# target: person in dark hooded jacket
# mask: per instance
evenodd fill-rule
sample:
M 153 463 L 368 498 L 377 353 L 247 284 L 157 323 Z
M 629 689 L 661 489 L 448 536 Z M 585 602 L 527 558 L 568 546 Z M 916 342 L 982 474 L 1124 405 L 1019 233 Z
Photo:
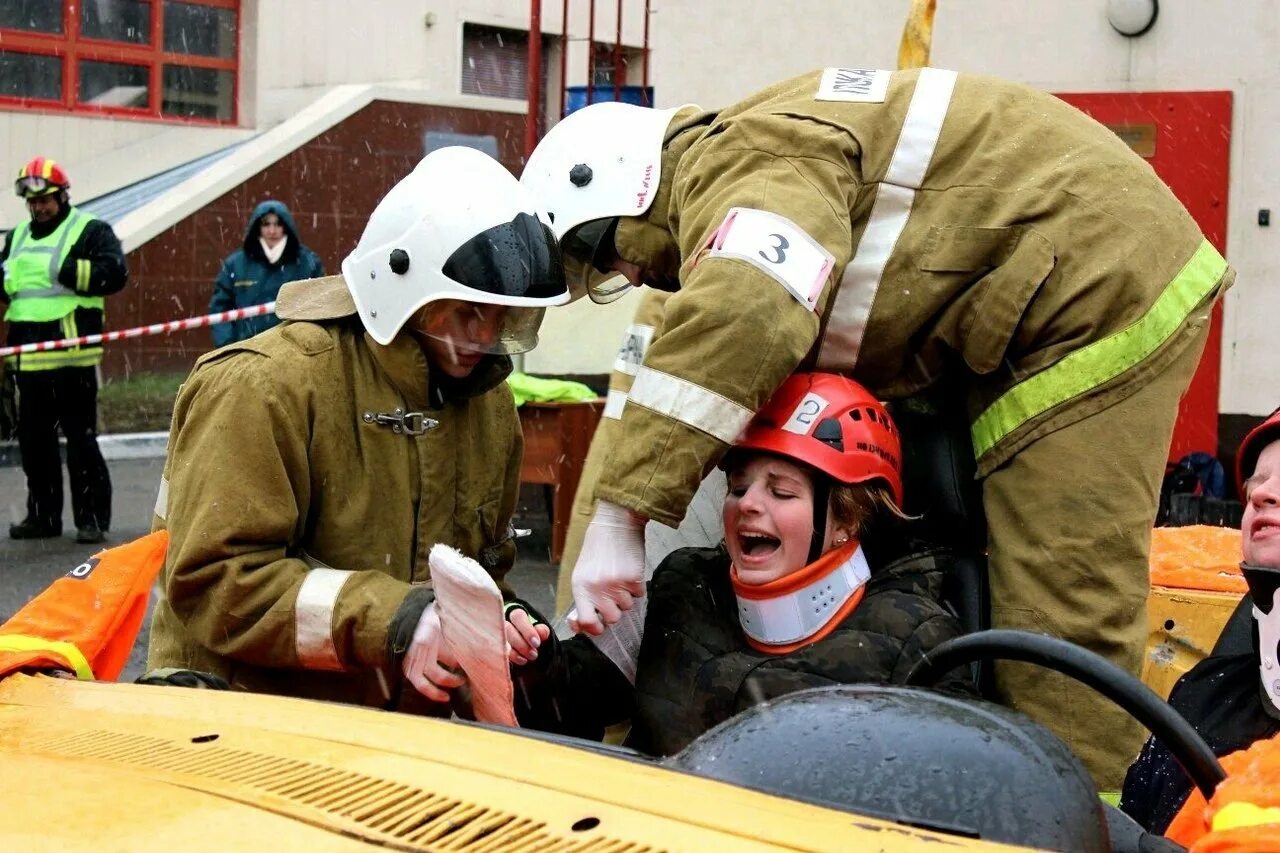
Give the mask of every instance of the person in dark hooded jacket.
M 962 633 L 956 618 L 939 601 L 947 554 L 912 541 L 900 509 L 902 490 L 898 432 L 886 411 L 862 386 L 835 374 L 809 373 L 790 377 L 751 423 L 725 459 L 729 490 L 724 504 L 725 542 L 718 548 L 678 548 L 658 566 L 648 586 L 648 606 L 632 685 L 609 649 L 609 631 L 598 642 L 582 634 L 561 642 L 530 619 L 523 601 L 508 605 L 507 641 L 511 645 L 517 717 L 523 727 L 600 740 L 608 726 L 631 719 L 630 745 L 651 755 L 671 755 L 715 725 L 756 704 L 807 688 L 854 683 L 902 683 L 913 667 L 937 645 Z M 974 685 L 964 672 L 953 672 L 941 687 L 971 693 Z
M 282 285 L 292 281 L 324 276 L 323 265 L 318 256 L 300 241 L 295 223 L 287 207 L 279 201 L 267 200 L 256 206 L 249 220 L 242 247 L 225 258 L 215 283 L 209 311 L 213 313 L 257 305 L 274 301 Z M 246 339 L 279 324 L 275 314 L 266 314 L 214 325 L 212 331 L 215 348 Z
M 1280 735 L 1280 682 L 1274 671 L 1280 652 L 1280 470 L 1280 409 L 1246 436 L 1237 453 L 1237 475 L 1245 505 L 1242 521 L 1242 571 L 1249 588 L 1241 603 L 1254 617 L 1249 647 L 1219 640 L 1219 647 L 1179 679 L 1170 693 L 1169 702 L 1195 729 L 1219 758 L 1243 750 L 1258 741 Z M 1166 745 L 1151 737 L 1125 776 L 1120 808 L 1151 833 L 1164 833 L 1192 791 L 1192 782 Z M 1230 632 L 1234 616 L 1223 633 Z

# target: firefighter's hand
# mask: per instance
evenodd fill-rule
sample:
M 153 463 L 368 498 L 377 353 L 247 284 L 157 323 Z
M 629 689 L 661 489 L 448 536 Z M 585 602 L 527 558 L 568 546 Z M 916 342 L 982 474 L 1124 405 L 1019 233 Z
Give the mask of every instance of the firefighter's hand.
M 586 531 L 581 552 L 572 574 L 572 586 L 575 609 L 568 618 L 572 630 L 598 636 L 603 633 L 605 626 L 618 622 L 623 611 L 631 609 L 635 599 L 645 594 L 644 529 L 645 519 L 623 507 L 601 500 Z
M 504 624 L 505 637 L 508 647 L 509 663 L 516 665 L 524 665 L 538 658 L 538 648 L 550 638 L 550 627 L 542 622 L 536 622 L 522 606 L 514 604 L 507 607 L 507 619 Z
M 449 701 L 448 690 L 459 687 L 465 683 L 465 677 L 446 668 L 456 665 L 445 645 L 439 616 L 434 601 L 423 612 L 417 624 L 402 663 L 403 674 L 417 691 L 430 700 L 442 703 Z

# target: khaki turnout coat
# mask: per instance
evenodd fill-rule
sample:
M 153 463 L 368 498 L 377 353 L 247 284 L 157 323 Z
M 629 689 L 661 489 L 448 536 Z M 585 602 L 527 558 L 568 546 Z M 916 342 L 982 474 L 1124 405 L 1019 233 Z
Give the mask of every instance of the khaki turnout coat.
M 1187 316 L 1228 287 L 1234 274 L 1153 170 L 1109 130 L 1053 96 L 1005 81 L 934 69 L 889 72 L 831 68 L 785 81 L 716 114 L 685 108 L 669 126 L 659 187 L 645 216 L 621 219 L 615 238 L 620 255 L 662 276 L 679 276 L 680 288 L 666 303 L 661 335 L 651 344 L 630 388 L 619 435 L 594 494 L 674 527 L 700 480 L 784 378 L 800 367 L 849 374 L 882 398 L 904 397 L 940 381 L 963 381 L 968 391 L 974 447 L 983 476 L 1038 437 L 1122 400 L 1198 338 Z
M 278 303 L 282 326 L 203 356 L 181 390 L 175 408 L 155 527 L 169 529 L 171 540 L 150 641 L 149 667 L 175 666 L 217 673 L 242 689 L 387 707 L 421 706 L 424 702 L 401 678 L 397 659 L 430 596 L 427 554 L 434 543 L 446 543 L 479 560 L 501 582 L 515 558 L 509 523 L 517 498 L 522 441 L 514 401 L 503 379 L 510 368 L 505 359 L 482 363 L 474 382 L 459 388 L 430 383 L 422 349 L 406 334 L 381 347 L 364 333 L 340 276 L 285 285 Z

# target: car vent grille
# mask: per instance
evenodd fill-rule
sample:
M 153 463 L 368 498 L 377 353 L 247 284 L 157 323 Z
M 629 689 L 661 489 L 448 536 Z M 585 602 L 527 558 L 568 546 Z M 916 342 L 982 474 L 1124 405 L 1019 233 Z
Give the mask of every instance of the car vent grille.
M 179 775 L 181 783 L 397 849 L 408 850 L 502 853 L 509 851 L 589 851 L 593 853 L 656 853 L 657 848 L 612 839 L 593 831 L 599 821 L 588 817 L 560 832 L 541 821 L 428 791 L 413 785 L 295 759 L 209 745 L 199 737 L 189 744 L 145 736 L 105 731 L 89 731 L 30 744 L 25 748 L 40 753 L 114 763 Z

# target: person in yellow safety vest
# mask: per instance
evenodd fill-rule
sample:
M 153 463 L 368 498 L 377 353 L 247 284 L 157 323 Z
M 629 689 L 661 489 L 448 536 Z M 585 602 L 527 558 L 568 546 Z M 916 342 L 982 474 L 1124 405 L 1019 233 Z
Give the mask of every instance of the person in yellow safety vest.
M 127 282 L 127 268 L 121 244 L 109 224 L 69 204 L 70 182 L 64 169 L 52 159 L 36 157 L 20 169 L 14 191 L 25 200 L 31 219 L 20 223 L 8 235 L 0 252 L 9 346 L 102 333 L 106 296 L 120 291 Z M 16 371 L 18 394 L 18 440 L 28 491 L 25 519 L 9 527 L 11 539 L 60 537 L 62 530 L 63 494 L 58 428 L 66 438 L 66 454 L 77 543 L 103 543 L 111 522 L 111 485 L 109 473 L 97 444 L 97 368 L 102 358 L 102 345 L 93 345 L 8 356 L 6 369 Z
M 0 679 L 16 672 L 68 671 L 83 680 L 115 680 L 125 668 L 145 614 L 154 582 L 163 565 L 169 535 L 162 530 L 99 553 L 78 564 L 30 601 L 0 626 Z
M 522 440 L 511 390 L 503 380 L 511 371 L 510 355 L 534 348 L 544 308 L 569 302 L 560 255 L 545 212 L 500 163 L 473 149 L 452 147 L 431 152 L 379 202 L 339 276 L 288 283 L 276 299 L 281 325 L 202 356 L 177 398 L 153 528 L 172 535 L 150 637 L 148 668 L 194 670 L 220 676 L 237 689 L 444 715 L 461 677 L 451 672 L 430 582 L 428 552 L 440 542 L 478 561 L 501 586 L 516 557 L 511 518 L 518 499 Z
M 530 157 L 521 181 L 544 199 L 562 242 L 571 289 L 602 302 L 639 283 L 677 291 L 666 304 L 662 333 L 646 353 L 595 491 L 596 509 L 573 574 L 577 625 L 597 634 L 643 593 L 644 522 L 678 525 L 695 490 L 764 401 L 797 368 L 844 372 L 882 398 L 899 398 L 943 382 L 966 392 L 988 524 L 993 625 L 1064 636 L 1137 673 L 1144 645 L 1149 535 L 1179 400 L 1200 358 L 1212 308 L 1235 275 L 1154 171 L 1106 128 L 1049 94 L 1007 81 L 931 68 L 897 71 L 831 67 L 781 82 L 715 113 L 693 106 L 659 110 L 609 102 L 587 106 L 552 127 Z M 1068 740 L 1104 789 L 1115 790 L 1143 738 L 1138 725 L 1109 703 L 1024 663 L 996 667 L 999 696 Z

